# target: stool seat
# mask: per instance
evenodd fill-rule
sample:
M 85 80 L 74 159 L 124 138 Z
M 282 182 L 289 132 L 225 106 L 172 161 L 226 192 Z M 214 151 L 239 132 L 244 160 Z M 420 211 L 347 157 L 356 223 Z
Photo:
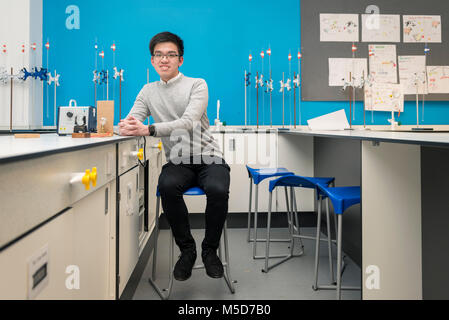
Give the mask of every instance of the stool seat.
M 334 209 L 335 214 L 343 214 L 344 211 L 350 207 L 355 204 L 360 203 L 361 197 L 361 191 L 360 186 L 340 187 L 327 187 L 322 184 L 317 184 L 318 188 L 327 196 L 331 199 Z
M 186 192 L 185 190 L 184 195 L 192 196 L 196 196 L 205 195 L 205 194 L 204 190 L 199 187 L 191 187 L 193 188 L 189 188 Z M 156 196 L 159 197 L 160 195 L 159 188 L 157 188 Z
M 318 184 L 326 185 L 326 186 L 335 181 L 335 177 L 306 177 L 295 175 L 287 175 L 289 176 L 284 176 L 269 182 L 269 190 L 271 193 L 275 187 L 282 186 L 301 187 L 306 188 L 310 188 L 314 189 Z
M 268 178 L 272 177 L 290 175 L 294 173 L 290 171 L 285 168 L 281 167 L 271 168 L 252 168 L 247 165 L 246 166 L 249 175 L 253 180 L 256 185 L 258 184 L 265 179 Z

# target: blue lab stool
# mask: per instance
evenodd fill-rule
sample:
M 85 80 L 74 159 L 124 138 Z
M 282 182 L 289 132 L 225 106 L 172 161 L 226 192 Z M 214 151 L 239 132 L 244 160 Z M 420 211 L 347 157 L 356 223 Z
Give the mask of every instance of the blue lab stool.
M 259 183 L 266 179 L 270 178 L 289 175 L 293 175 L 293 173 L 282 167 L 272 168 L 252 168 L 246 165 L 249 177 L 250 182 L 249 191 L 249 208 L 248 212 L 247 233 L 247 242 L 253 241 L 253 258 L 256 259 L 265 258 L 262 256 L 256 256 L 257 246 L 257 242 L 264 242 L 266 239 L 258 239 L 257 236 L 258 207 L 258 197 Z M 256 186 L 255 197 L 254 228 L 254 237 L 252 240 L 250 237 L 251 220 L 252 206 L 252 192 L 253 182 Z M 289 239 L 271 239 L 271 241 L 276 242 L 289 242 Z
M 170 296 L 172 289 L 173 281 L 174 259 L 174 239 L 173 234 L 170 230 L 169 262 L 169 280 L 168 289 L 160 289 L 158 285 L 155 283 L 156 275 L 157 253 L 157 244 L 159 232 L 159 222 L 160 200 L 159 188 L 157 188 L 156 197 L 157 195 L 156 210 L 156 215 L 154 232 L 154 241 L 152 275 L 149 279 L 150 283 L 160 296 L 162 300 L 167 300 Z M 224 269 L 224 278 L 232 294 L 236 292 L 230 275 L 229 252 L 228 247 L 227 224 L 226 220 L 223 229 L 223 237 L 225 256 L 225 260 L 222 259 L 222 253 L 221 240 L 218 251 L 219 257 L 222 262 Z M 198 196 L 205 195 L 204 190 L 198 187 L 193 187 L 185 191 L 183 195 L 192 196 Z M 204 264 L 200 264 L 193 267 L 193 269 L 204 269 Z
M 318 184 L 319 194 L 320 199 L 326 197 L 331 200 L 334 210 L 334 212 L 338 219 L 337 238 L 337 280 L 336 285 L 324 286 L 318 286 L 318 275 L 319 253 L 319 238 L 320 236 L 319 229 L 317 229 L 315 258 L 315 283 L 313 287 L 314 290 L 323 289 L 336 289 L 337 293 L 337 299 L 341 300 L 341 290 L 361 290 L 357 287 L 342 287 L 341 284 L 342 256 L 342 217 L 344 212 L 353 205 L 360 203 L 361 199 L 361 190 L 359 186 L 349 187 L 329 187 L 322 184 Z M 318 212 L 319 216 L 320 212 Z
M 320 178 L 306 177 L 295 175 L 289 175 L 270 181 L 269 186 L 269 206 L 267 228 L 265 257 L 265 266 L 262 272 L 267 272 L 272 268 L 288 260 L 293 257 L 301 256 L 303 251 L 298 255 L 293 255 L 294 245 L 294 239 L 298 237 L 301 242 L 301 239 L 317 239 L 313 237 L 304 236 L 300 234 L 300 228 L 296 204 L 296 201 L 294 187 L 313 189 L 317 190 L 317 184 L 329 185 L 334 184 L 335 178 L 331 177 L 326 177 Z M 271 221 L 272 197 L 272 192 L 277 187 L 284 187 L 289 224 L 290 244 L 290 254 L 279 256 L 269 256 L 270 243 Z M 327 239 L 329 251 L 329 256 L 330 274 L 333 275 L 332 257 L 331 244 L 330 229 L 329 210 L 327 210 L 327 217 L 328 235 Z M 268 264 L 270 258 L 284 258 L 270 266 Z M 321 210 L 321 200 L 318 203 L 318 220 L 321 218 L 320 212 Z M 290 189 L 290 206 L 288 199 L 288 186 Z M 318 222 L 317 230 L 317 234 L 319 234 L 320 223 Z M 296 221 L 296 223 L 292 222 L 294 217 Z M 293 212 L 296 216 L 293 217 Z

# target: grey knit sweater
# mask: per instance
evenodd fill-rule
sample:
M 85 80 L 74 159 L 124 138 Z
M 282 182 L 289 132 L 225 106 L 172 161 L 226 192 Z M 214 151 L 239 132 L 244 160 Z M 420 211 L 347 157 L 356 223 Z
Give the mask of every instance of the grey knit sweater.
M 150 83 L 144 86 L 138 95 L 132 108 L 129 114 L 142 122 L 151 115 L 154 119 L 155 132 L 155 136 L 161 138 L 164 148 L 166 159 L 175 162 L 194 156 L 214 156 L 222 158 L 223 156 L 217 143 L 214 139 L 209 130 L 209 120 L 207 115 L 208 95 L 208 88 L 205 80 L 201 79 L 187 77 L 180 73 L 176 77 L 166 82 L 161 80 Z

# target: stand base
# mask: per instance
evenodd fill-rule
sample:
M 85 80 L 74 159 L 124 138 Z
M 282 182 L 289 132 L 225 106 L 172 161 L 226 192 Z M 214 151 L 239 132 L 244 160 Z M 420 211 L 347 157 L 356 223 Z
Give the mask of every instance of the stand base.
M 288 131 L 291 129 L 289 128 L 278 128 L 279 131 Z
M 353 128 L 346 128 L 343 130 L 356 130 Z
M 411 128 L 412 131 L 432 131 L 435 129 L 431 128 L 426 128 L 414 127 L 416 128 Z

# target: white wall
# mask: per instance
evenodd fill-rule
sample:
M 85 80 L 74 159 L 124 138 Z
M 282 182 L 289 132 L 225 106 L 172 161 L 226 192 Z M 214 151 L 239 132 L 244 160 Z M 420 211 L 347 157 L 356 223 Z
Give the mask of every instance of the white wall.
M 0 0 L 0 49 L 5 43 L 7 47 L 7 53 L 0 52 L 0 71 L 5 70 L 10 74 L 12 67 L 14 74 L 18 74 L 21 69 L 25 67 L 29 71 L 36 67 L 42 67 L 42 51 L 43 47 L 42 38 L 43 8 L 42 0 Z M 13 87 L 13 129 L 34 129 L 42 127 L 43 93 L 43 82 L 29 77 L 26 82 L 19 80 L 14 80 Z M 8 130 L 10 127 L 10 113 L 11 85 L 9 80 L 6 84 L 0 83 L 0 130 Z M 36 43 L 36 51 L 31 50 L 32 43 Z M 22 45 L 25 45 L 25 52 L 22 54 Z

